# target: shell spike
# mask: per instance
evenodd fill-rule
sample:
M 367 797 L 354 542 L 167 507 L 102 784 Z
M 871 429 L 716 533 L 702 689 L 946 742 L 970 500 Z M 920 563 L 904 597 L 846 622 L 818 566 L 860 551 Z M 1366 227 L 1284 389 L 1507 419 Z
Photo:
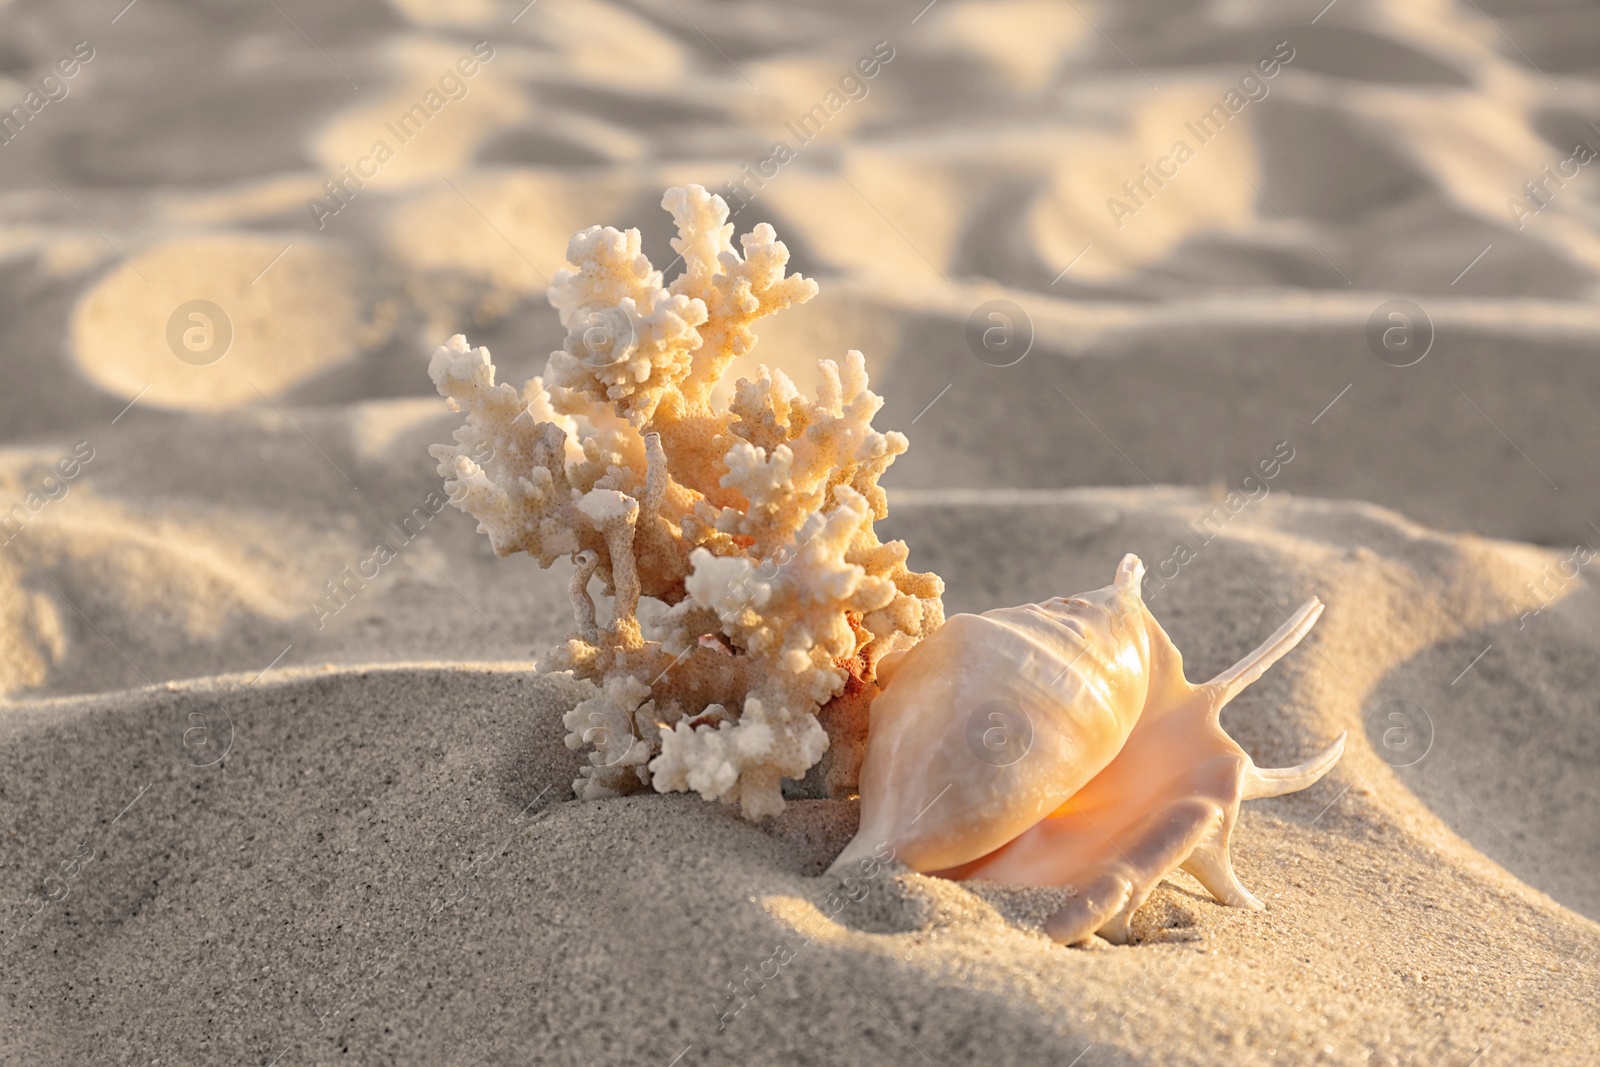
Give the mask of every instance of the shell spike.
M 1257 680 L 1276 662 L 1301 642 L 1321 616 L 1324 606 L 1317 597 L 1308 601 L 1277 631 L 1260 646 L 1239 662 L 1206 684 L 1213 694 L 1212 709 L 1218 711 L 1245 688 Z
M 1127 925 L 1126 919 L 1119 927 L 1115 925 L 1118 916 L 1126 913 L 1134 890 L 1130 881 L 1120 874 L 1108 873 L 1076 891 L 1062 908 L 1048 918 L 1045 925 L 1046 933 L 1059 944 L 1075 944 L 1089 939 L 1100 929 L 1110 927 L 1111 934 L 1121 933 L 1123 939 L 1119 943 L 1126 943 Z
M 1330 746 L 1311 759 L 1295 766 L 1278 769 L 1260 769 L 1252 762 L 1245 767 L 1241 777 L 1241 800 L 1249 800 L 1278 796 L 1305 789 L 1319 780 L 1337 763 L 1343 753 L 1347 734 L 1342 732 Z
M 1219 838 L 1197 848 L 1182 865 L 1182 869 L 1192 875 L 1220 902 L 1229 906 L 1243 907 L 1252 910 L 1262 910 L 1266 906 L 1242 885 L 1232 867 L 1225 840 Z

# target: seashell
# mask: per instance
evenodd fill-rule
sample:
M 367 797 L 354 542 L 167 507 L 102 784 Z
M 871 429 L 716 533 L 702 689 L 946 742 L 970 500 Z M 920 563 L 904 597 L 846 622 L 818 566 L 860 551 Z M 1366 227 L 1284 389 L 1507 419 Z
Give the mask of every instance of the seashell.
M 1144 565 L 1131 553 L 1120 562 L 1113 585 L 1078 596 L 950 619 L 916 647 L 885 657 L 877 669 L 882 691 L 871 706 L 867 751 L 860 775 L 861 828 L 830 870 L 843 871 L 885 844 L 914 870 L 945 877 L 1071 888 L 1073 894 L 1045 926 L 1055 941 L 1071 945 L 1097 933 L 1119 944 L 1127 940 L 1130 919 L 1162 877 L 1182 867 L 1225 905 L 1263 908 L 1232 871 L 1228 848 L 1240 801 L 1304 790 L 1332 768 L 1343 752 L 1345 734 L 1309 762 L 1286 769 L 1260 769 L 1219 724 L 1220 709 L 1305 637 L 1323 610 L 1315 597 L 1243 661 L 1201 686 L 1186 680 L 1180 654 L 1141 598 Z

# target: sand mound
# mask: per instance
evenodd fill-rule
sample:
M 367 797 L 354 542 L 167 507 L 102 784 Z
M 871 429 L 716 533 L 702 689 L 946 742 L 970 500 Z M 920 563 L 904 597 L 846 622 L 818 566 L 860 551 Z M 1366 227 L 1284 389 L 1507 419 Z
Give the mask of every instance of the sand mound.
M 883 872 L 852 902 L 819 873 L 854 830 L 850 803 L 800 800 L 778 821 L 758 828 L 696 798 L 649 796 L 590 803 L 569 800 L 575 757 L 561 745 L 558 718 L 576 696 L 572 686 L 507 667 L 411 666 L 246 676 L 12 706 L 1 719 L 7 820 L 17 838 L 5 874 L 20 899 L 35 882 L 66 894 L 20 926 L 11 919 L 7 1054 L 63 1059 L 151 1057 L 180 1062 L 330 1062 L 350 1053 L 397 1062 L 794 1062 L 1068 1062 L 1092 1045 L 1100 1063 L 1464 1063 L 1492 1046 L 1551 1063 L 1582 1063 L 1581 1036 L 1600 1024 L 1592 997 L 1600 930 L 1486 860 L 1409 793 L 1389 728 L 1372 711 L 1456 673 L 1482 634 L 1506 641 L 1520 582 L 1550 559 L 1542 550 L 1435 534 L 1373 507 L 1272 498 L 1243 511 L 1150 599 L 1198 677 L 1223 666 L 1279 623 L 1281 610 L 1315 592 L 1330 608 L 1310 642 L 1235 703 L 1227 727 L 1262 762 L 1291 762 L 1342 728 L 1353 734 L 1344 763 L 1312 791 L 1248 805 L 1236 838 L 1240 875 L 1269 905 L 1263 914 L 1219 907 L 1180 874 L 1156 891 L 1129 948 L 1060 949 L 1040 932 L 1052 895 Z M 1207 501 L 1187 492 L 1101 491 L 1003 497 L 900 497 L 895 513 L 918 555 L 951 578 L 954 610 L 1092 586 L 1124 547 L 1158 564 L 1164 541 L 1193 535 Z M 1567 893 L 1580 894 L 1594 831 L 1543 793 L 1561 787 L 1575 809 L 1593 810 L 1573 773 L 1589 755 L 1575 742 L 1516 749 L 1517 782 L 1486 780 L 1459 754 L 1501 743 L 1508 705 L 1547 739 L 1578 728 L 1556 694 L 1583 686 L 1594 661 L 1593 590 L 1582 583 L 1548 607 L 1536 656 L 1550 687 L 1530 693 L 1514 668 L 1484 660 L 1431 710 L 1435 750 L 1415 764 L 1463 789 Z M 1481 827 L 1456 828 L 1495 855 Z M 174 1025 L 203 1003 L 205 1026 Z M 80 774 L 44 774 L 66 759 Z
M 120 265 L 83 295 L 73 319 L 73 352 L 83 372 L 108 391 L 129 401 L 138 396 L 151 405 L 212 410 L 262 400 L 337 364 L 351 353 L 361 326 L 361 310 L 351 266 L 342 254 L 311 241 L 280 242 L 272 238 L 218 235 L 163 243 Z
M 496 560 L 469 518 L 448 505 L 425 451 L 428 443 L 447 439 L 454 419 L 437 402 L 390 401 L 330 413 L 263 406 L 222 416 L 184 416 L 175 431 L 170 417 L 134 409 L 118 422 L 37 449 L 0 451 L 0 531 L 0 661 L 0 690 L 34 695 L 108 690 L 226 671 L 259 672 L 270 664 L 347 663 L 444 655 L 456 659 L 522 659 L 564 637 L 571 618 L 564 577 L 527 559 Z M 75 476 L 62 478 L 60 463 L 71 462 Z

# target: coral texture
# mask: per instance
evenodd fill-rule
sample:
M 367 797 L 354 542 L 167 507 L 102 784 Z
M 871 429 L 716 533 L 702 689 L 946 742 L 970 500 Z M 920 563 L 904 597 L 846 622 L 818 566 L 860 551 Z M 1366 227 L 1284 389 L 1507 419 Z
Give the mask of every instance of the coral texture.
M 652 787 L 735 803 L 752 819 L 783 810 L 782 782 L 816 773 L 833 796 L 855 787 L 879 659 L 920 641 L 943 621 L 940 578 L 907 570 L 904 542 L 880 543 L 873 524 L 888 513 L 879 478 L 908 444 L 904 435 L 871 427 L 882 400 L 869 390 L 862 353 L 820 362 L 823 385 L 808 401 L 782 372 L 761 367 L 755 378 L 738 380 L 728 411 L 714 408 L 712 391 L 732 363 L 755 348 L 755 320 L 815 296 L 816 283 L 785 271 L 789 253 L 768 224 L 759 224 L 734 248 L 726 203 L 697 185 L 668 190 L 661 204 L 674 218 L 683 271 L 668 284 L 642 253 L 639 231 L 593 226 L 574 235 L 548 294 L 567 332 L 563 345 L 521 392 L 496 381 L 489 353 L 457 335 L 433 354 L 429 372 L 441 394 L 468 417 L 451 444 L 431 447 L 454 503 L 476 518 L 499 555 L 526 551 L 545 566 L 569 556 L 577 632 L 539 666 L 542 672 L 571 672 L 594 688 L 565 718 L 569 748 L 592 748 L 575 792 L 591 799 Z M 605 622 L 589 590 L 596 578 L 611 601 Z

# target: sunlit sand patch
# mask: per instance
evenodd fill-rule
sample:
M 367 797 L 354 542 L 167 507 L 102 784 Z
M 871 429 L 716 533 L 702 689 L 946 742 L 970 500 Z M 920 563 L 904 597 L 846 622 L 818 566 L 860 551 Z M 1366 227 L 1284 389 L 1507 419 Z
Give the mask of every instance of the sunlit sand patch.
M 886 868 L 871 876 L 830 876 L 818 881 L 819 899 L 815 901 L 787 894 L 772 894 L 759 898 L 758 903 L 785 935 L 784 945 L 796 956 L 825 947 L 845 948 L 876 955 L 897 956 L 903 954 L 907 933 L 919 941 L 979 940 L 993 947 L 1011 941 L 1037 951 L 1041 937 L 1014 926 L 1005 914 L 971 884 L 910 874 L 901 876 L 900 885 Z
M 1463 94 L 1418 99 L 1415 94 L 1379 89 L 1352 91 L 1345 104 L 1352 123 L 1376 132 L 1425 168 L 1441 193 L 1500 225 L 1510 222 L 1506 198 L 1520 194 L 1522 182 L 1538 176 L 1541 165 L 1556 162 L 1560 155 L 1527 125 L 1531 101 L 1488 100 Z
M 1594 211 L 1593 175 L 1600 171 L 1600 135 L 1591 136 L 1579 146 L 1555 147 L 1534 132 L 1528 121 L 1536 96 L 1524 87 L 1519 99 L 1507 99 L 1509 92 L 1486 100 L 1481 94 L 1420 98 L 1416 95 L 1369 89 L 1354 93 L 1351 108 L 1365 127 L 1382 131 L 1423 167 L 1439 192 L 1454 204 L 1462 205 L 1497 227 L 1528 235 L 1559 247 L 1592 269 L 1600 269 L 1600 241 L 1587 221 Z
M 387 461 L 397 466 L 405 466 L 414 460 L 413 455 L 396 455 L 397 447 L 403 438 L 434 423 L 452 421 L 445 405 L 436 397 L 417 397 L 364 402 L 351 408 L 349 420 L 351 441 L 357 456 L 365 463 L 381 463 Z M 421 456 L 433 438 L 427 438 L 418 445 L 416 453 Z
M 792 934 L 799 937 L 803 945 L 815 940 L 826 943 L 850 936 L 850 931 L 829 917 L 814 902 L 794 896 L 780 895 L 768 895 L 760 899 L 759 903 L 763 910 Z
M 927 14 L 927 43 L 933 47 L 976 55 L 1016 89 L 1039 90 L 1049 83 L 1056 70 L 1073 56 L 1080 45 L 1095 32 L 1076 7 L 1047 0 L 966 0 L 960 3 L 941 5 Z
M 27 588 L 22 581 L 22 570 L 7 553 L 0 553 L 0 696 L 45 684 L 52 669 L 64 659 L 67 651 L 66 625 L 61 612 L 69 609 L 57 606 L 44 592 Z
M 854 149 L 840 174 L 822 174 L 790 166 L 757 193 L 757 202 L 764 200 L 783 216 L 785 230 L 798 233 L 834 267 L 852 272 L 925 278 L 931 283 L 944 281 L 966 209 L 961 179 L 949 169 L 924 160 Z
M 45 242 L 45 235 L 39 228 L 28 226 L 12 226 L 0 227 L 0 261 L 23 257 L 37 250 Z
M 1354 688 L 1359 697 L 1366 701 L 1395 665 L 1423 656 L 1430 648 L 1517 618 L 1530 601 L 1530 588 L 1565 556 L 1566 552 L 1515 542 L 1447 535 L 1368 505 L 1374 513 L 1383 514 L 1398 531 L 1459 557 L 1457 565 L 1472 575 L 1476 587 L 1440 616 L 1431 630 L 1397 630 L 1386 635 L 1385 656 L 1367 663 L 1341 662 L 1338 681 Z M 1179 582 L 1190 576 L 1175 566 L 1187 557 L 1198 566 L 1214 540 L 1256 545 L 1262 558 L 1277 556 L 1295 561 L 1309 574 L 1325 573 L 1350 562 L 1350 551 L 1334 539 L 1323 540 L 1321 531 L 1308 531 L 1266 521 L 1233 521 L 1257 505 L 1243 503 L 1244 493 L 1214 494 L 1210 503 L 1201 505 L 1189 523 L 1194 536 L 1165 559 L 1154 561 L 1152 585 L 1165 584 L 1164 573 L 1177 573 Z M 1425 601 L 1438 596 L 1431 579 L 1405 564 L 1370 552 L 1344 581 L 1363 592 L 1359 598 L 1346 592 L 1347 600 L 1403 610 L 1406 604 Z M 1323 627 L 1329 630 L 1360 629 L 1367 620 L 1333 615 Z
M 301 237 L 274 263 L 289 241 L 242 235 L 215 235 L 169 241 L 119 264 L 80 298 L 72 318 L 72 352 L 85 376 L 117 396 L 147 404 L 190 409 L 216 409 L 269 397 L 352 356 L 363 328 L 354 270 L 346 255 Z M 207 301 L 222 313 L 202 307 L 180 310 L 195 300 Z
M 87 269 L 104 258 L 105 248 L 103 243 L 94 238 L 78 236 L 62 236 L 51 240 L 42 247 L 41 266 L 54 277 L 66 277 Z
M 607 160 L 618 162 L 641 160 L 647 156 L 650 146 L 646 138 L 621 125 L 602 118 L 571 110 L 541 105 L 538 110 L 536 119 L 527 125 L 526 129 L 577 145 Z
M 0 542 L 10 538 L 0 562 L 0 693 L 39 686 L 70 653 L 70 635 L 80 626 L 79 608 L 102 621 L 142 619 L 155 643 L 222 640 L 231 619 L 250 618 L 283 621 L 308 613 L 321 585 L 358 546 L 354 536 L 339 548 L 323 537 L 321 551 L 306 552 L 304 547 L 318 542 L 302 525 L 287 520 L 206 508 L 164 506 L 157 512 L 138 510 L 95 493 L 87 478 L 80 478 L 13 531 L 0 531 Z M 34 484 L 38 476 L 8 453 L 0 479 L 8 504 L 21 486 Z
M 631 200 L 638 185 L 633 179 L 602 172 L 553 172 L 524 170 L 458 181 L 456 189 L 445 187 L 418 194 L 395 204 L 388 218 L 389 246 L 402 264 L 424 275 L 466 279 L 475 288 L 491 288 L 489 311 L 504 311 L 508 301 L 544 292 L 555 272 L 564 267 L 567 239 L 577 230 L 615 216 Z M 447 307 L 449 294 L 419 293 L 417 298 Z
M 663 81 L 671 82 L 682 78 L 692 65 L 683 45 L 652 23 L 621 7 L 596 0 L 565 0 L 535 5 L 520 21 L 557 51 L 552 64 L 602 85 L 612 84 L 659 88 Z M 722 65 L 715 72 L 719 80 L 725 80 Z M 726 78 L 739 78 L 733 70 L 726 69 Z
M 492 43 L 477 45 L 410 37 L 391 46 L 388 68 L 399 72 L 396 82 L 381 93 L 366 97 L 328 123 L 314 141 L 314 154 L 338 192 L 325 190 L 323 196 L 328 209 L 339 209 L 341 200 L 356 201 L 369 190 L 400 187 L 464 171 L 488 136 L 516 122 L 526 111 L 527 103 Z
M 1219 128 L 1197 126 L 1201 118 L 1223 102 L 1233 83 L 1212 83 L 1153 94 L 1134 111 L 1130 131 L 1120 138 L 1086 134 L 1072 140 L 1071 166 L 1058 167 L 1029 213 L 1029 226 L 1041 260 L 1060 269 L 1071 265 L 1074 278 L 1102 280 L 1130 273 L 1157 261 L 1186 239 L 1206 232 L 1247 227 L 1255 217 L 1259 169 L 1248 105 Z M 1136 185 L 1132 195 L 1124 183 Z
M 89 486 L 79 486 L 73 506 L 40 515 L 37 529 L 16 541 L 20 558 L 45 566 L 68 566 L 129 614 L 167 622 L 192 641 L 214 636 L 234 613 L 282 620 L 304 611 L 317 592 L 321 572 L 304 552 L 294 552 L 288 545 L 310 542 L 310 531 L 288 531 L 281 517 L 262 523 L 262 517 L 170 507 L 161 515 L 147 515 L 91 493 Z
M 1462 69 L 1476 68 L 1484 75 L 1485 68 L 1510 66 L 1497 52 L 1505 40 L 1493 22 L 1480 17 L 1481 13 L 1448 0 L 1384 0 L 1361 11 L 1359 21 L 1368 24 L 1374 32 L 1403 41 Z M 1484 86 L 1492 96 L 1502 88 L 1499 83 Z
M 209 192 L 183 191 L 182 195 L 174 195 L 164 207 L 170 221 L 181 225 L 222 226 L 293 211 L 304 212 L 309 200 L 326 195 L 325 177 L 300 174 L 274 176 L 262 180 Z
M 472 27 L 503 15 L 506 9 L 505 5 L 494 0 L 390 0 L 392 6 L 413 23 L 417 25 L 445 27 Z
M 112 254 L 98 236 L 61 232 L 37 226 L 10 226 L 0 228 L 0 262 L 37 256 L 38 265 L 52 277 L 70 276 L 93 266 Z
M 19 563 L 13 540 L 18 532 L 0 525 L 0 543 L 6 546 L 0 552 L 0 696 L 46 684 L 51 671 L 67 654 L 66 626 L 61 616 L 62 611 L 51 598 L 21 581 L 27 568 Z M 27 508 L 26 504 L 14 504 L 27 491 L 15 470 L 0 471 L 0 493 L 6 493 L 6 505 Z
M 838 141 L 875 112 L 883 114 L 883 100 L 904 91 L 894 83 L 894 59 L 885 65 L 872 56 L 872 42 L 862 41 L 857 55 L 842 51 L 828 57 L 786 55 L 749 65 L 746 69 L 760 90 L 751 94 L 740 94 L 736 101 L 749 115 L 749 120 L 770 145 L 780 141 L 798 153 L 809 140 Z M 856 65 L 867 58 L 875 76 L 866 79 Z

